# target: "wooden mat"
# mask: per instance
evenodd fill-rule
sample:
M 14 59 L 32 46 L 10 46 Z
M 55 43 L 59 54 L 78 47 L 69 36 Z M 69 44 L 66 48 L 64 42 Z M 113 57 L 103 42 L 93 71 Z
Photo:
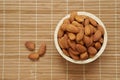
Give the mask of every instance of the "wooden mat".
M 120 0 L 0 0 L 0 80 L 120 80 Z M 94 14 L 101 19 L 104 23 L 106 27 L 108 35 L 108 43 L 106 48 L 104 52 L 101 57 L 94 62 L 89 64 L 83 65 L 78 65 L 68 62 L 61 57 L 58 53 L 55 47 L 53 39 L 54 31 L 59 20 L 67 14 L 73 10 L 76 11 L 84 11 L 89 12 Z M 43 41 L 47 43 L 47 51 L 45 56 L 41 58 L 38 62 L 34 62 L 30 61 L 27 57 L 30 52 L 25 48 L 24 43 L 27 41 L 35 41 L 36 45 L 36 49 L 38 49 L 40 45 L 41 42 Z

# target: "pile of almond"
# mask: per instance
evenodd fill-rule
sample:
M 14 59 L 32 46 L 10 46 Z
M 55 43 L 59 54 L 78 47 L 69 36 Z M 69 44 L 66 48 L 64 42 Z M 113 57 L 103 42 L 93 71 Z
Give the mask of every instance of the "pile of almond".
M 37 52 L 33 52 L 29 54 L 28 58 L 33 61 L 37 61 L 40 57 L 44 55 L 46 51 L 46 44 L 43 42 L 42 42 L 38 51 Z M 26 41 L 25 46 L 29 51 L 35 51 L 35 43 L 31 41 Z
M 100 49 L 103 43 L 104 37 L 103 39 L 104 35 L 104 31 L 103 27 L 99 24 L 93 19 L 87 16 L 83 15 L 78 15 L 77 12 L 72 12 L 70 15 L 70 17 L 64 20 L 62 25 L 61 26 L 58 32 L 58 42 L 60 47 L 65 55 L 75 60 L 85 60 L 89 58 L 94 57 Z

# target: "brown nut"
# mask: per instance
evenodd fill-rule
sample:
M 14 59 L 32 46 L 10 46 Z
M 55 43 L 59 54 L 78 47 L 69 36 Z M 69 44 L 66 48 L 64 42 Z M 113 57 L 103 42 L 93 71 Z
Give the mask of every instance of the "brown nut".
M 66 31 L 73 33 L 78 33 L 79 31 L 79 29 L 75 26 L 71 24 L 68 24 L 66 27 Z
M 69 18 L 68 18 L 64 20 L 63 23 L 64 24 L 70 24 L 70 22 Z
M 89 19 L 87 17 L 84 22 L 85 27 L 87 25 L 89 25 Z
M 98 51 L 101 47 L 101 43 L 100 42 L 96 42 L 95 45 L 95 47 Z
M 87 50 L 85 46 L 78 44 L 76 45 L 76 49 L 79 53 L 83 53 L 87 51 L 85 50 Z
M 58 38 L 60 38 L 64 35 L 64 31 L 61 29 L 59 29 L 58 34 Z
M 85 52 L 80 54 L 80 58 L 81 60 L 85 60 L 88 59 L 88 54 L 89 53 Z
M 75 20 L 78 22 L 82 22 L 88 17 L 81 15 L 77 15 L 76 17 L 75 15 Z
M 71 24 L 75 19 L 76 14 L 77 16 L 77 12 L 73 11 L 74 12 L 71 12 L 70 16 L 70 20 Z
M 101 38 L 102 34 L 100 30 L 97 30 L 94 35 L 93 38 L 94 41 L 97 41 Z
M 43 42 L 42 42 L 38 51 L 39 56 L 43 56 L 46 52 L 46 44 Z
M 88 50 L 90 57 L 93 57 L 97 52 L 97 50 L 93 47 L 89 47 Z
M 93 42 L 92 38 L 88 37 L 89 36 L 84 36 L 84 39 L 83 40 L 85 44 L 87 47 L 91 46 Z
M 68 43 L 69 47 L 70 47 L 74 50 L 76 50 L 76 43 L 75 42 L 68 39 Z
M 81 58 L 77 55 L 72 54 L 69 50 L 70 57 L 74 59 L 75 60 L 79 60 Z
M 74 26 L 83 28 L 83 25 L 77 22 L 78 21 L 73 21 L 72 23 Z
M 69 52 L 70 52 L 75 55 L 78 55 L 81 54 L 77 51 L 70 48 L 69 47 Z
M 79 33 L 77 33 L 76 38 L 76 42 L 78 42 L 82 40 L 84 35 L 84 31 L 82 30 L 81 29 Z
M 94 26 L 97 26 L 98 24 L 97 23 L 94 19 L 90 18 L 89 19 L 90 23 Z
M 100 30 L 103 36 L 104 33 L 104 30 L 102 26 L 100 25 L 97 26 L 98 30 Z
M 25 44 L 25 46 L 28 50 L 33 51 L 35 50 L 35 43 L 31 41 L 27 41 Z
M 91 35 L 91 29 L 89 25 L 86 25 L 85 28 L 85 35 Z
M 68 36 L 70 40 L 75 40 L 76 37 L 74 33 L 68 33 Z
M 33 61 L 37 61 L 39 58 L 39 54 L 37 53 L 33 53 L 29 54 L 28 58 Z
M 70 56 L 68 51 L 64 49 L 62 49 L 63 53 L 67 56 Z

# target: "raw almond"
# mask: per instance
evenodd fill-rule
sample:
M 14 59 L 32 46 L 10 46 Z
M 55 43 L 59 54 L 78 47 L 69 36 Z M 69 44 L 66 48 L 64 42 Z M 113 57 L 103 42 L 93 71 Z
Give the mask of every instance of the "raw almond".
M 71 24 L 69 24 L 68 26 L 67 24 L 66 31 L 73 33 L 78 33 L 79 31 L 79 29 L 75 26 Z
M 95 47 L 98 51 L 101 47 L 101 43 L 100 42 L 96 42 L 95 45 Z
M 62 49 L 63 53 L 67 56 L 70 56 L 68 51 L 64 49 Z
M 27 41 L 25 44 L 25 46 L 28 50 L 33 51 L 35 50 L 35 43 L 31 41 Z
M 46 44 L 43 42 L 42 42 L 38 51 L 39 56 L 43 56 L 46 52 Z
M 79 60 L 80 59 L 79 56 L 72 54 L 69 50 L 69 53 L 72 59 L 73 58 L 75 60 Z
M 86 16 L 81 15 L 77 15 L 76 17 L 75 15 L 75 20 L 78 22 L 83 22 L 85 20 Z
M 88 58 L 88 54 L 89 53 L 85 52 L 81 54 L 80 55 L 80 59 L 83 60 L 89 59 Z
M 70 20 L 71 24 L 75 19 L 76 14 L 77 16 L 77 12 L 73 11 L 74 12 L 71 12 L 70 16 Z
M 87 25 L 89 25 L 89 19 L 87 17 L 84 22 L 85 27 Z
M 97 26 L 98 30 L 100 30 L 103 36 L 104 33 L 104 30 L 102 26 L 100 25 Z
M 74 26 L 83 28 L 83 25 L 77 22 L 78 21 L 73 21 L 72 23 Z
M 76 36 L 76 42 L 78 42 L 83 39 L 84 33 L 83 29 L 82 31 L 81 29 L 80 31 Z
M 68 24 L 62 24 L 61 27 L 62 30 L 65 31 Z
M 94 26 L 90 25 L 89 24 L 91 34 L 95 33 L 94 32 Z
M 90 23 L 94 26 L 97 26 L 97 23 L 94 19 L 90 18 L 89 19 Z
M 96 41 L 97 41 L 101 38 L 102 34 L 100 30 L 97 30 L 93 36 L 93 40 Z
M 91 34 L 91 30 L 89 25 L 86 25 L 85 28 L 85 35 L 90 35 Z
M 70 40 L 75 40 L 76 37 L 74 33 L 68 33 L 68 36 Z
M 68 39 L 68 45 L 74 50 L 76 50 L 76 43 L 75 42 Z
M 69 52 L 70 52 L 75 55 L 79 55 L 80 53 L 79 52 L 74 50 L 70 48 L 69 47 Z
M 60 38 L 64 35 L 64 31 L 61 29 L 59 29 L 58 34 L 58 38 Z
M 85 49 L 87 48 L 82 45 L 78 44 L 76 45 L 76 49 L 79 53 L 83 53 L 86 52 L 87 49 Z
M 97 52 L 97 50 L 93 47 L 89 47 L 88 50 L 90 56 L 93 57 Z
M 102 42 L 104 41 L 102 37 L 101 37 L 99 41 L 100 43 L 104 43 Z
M 84 39 L 83 40 L 85 44 L 87 47 L 91 46 L 93 42 L 92 40 L 93 39 L 87 36 L 84 36 Z
M 68 38 L 66 34 L 62 37 L 63 38 L 58 39 L 59 44 L 61 48 L 67 49 L 69 46 L 68 45 L 68 41 L 67 43 Z
M 29 54 L 28 58 L 33 61 L 37 61 L 39 58 L 39 54 L 37 53 L 33 53 Z
M 68 18 L 64 20 L 63 23 L 64 24 L 70 24 L 70 20 Z

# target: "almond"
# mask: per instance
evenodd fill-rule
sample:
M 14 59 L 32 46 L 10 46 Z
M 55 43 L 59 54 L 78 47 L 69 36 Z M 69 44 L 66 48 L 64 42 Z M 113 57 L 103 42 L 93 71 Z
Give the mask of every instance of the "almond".
M 87 51 L 85 50 L 87 50 L 85 46 L 78 44 L 76 45 L 76 49 L 79 53 L 83 53 Z
M 70 48 L 69 47 L 69 52 L 70 52 L 75 55 L 78 55 L 81 54 L 77 51 Z
M 58 39 L 58 44 L 59 42 L 60 47 L 65 49 L 69 48 L 67 40 L 68 40 L 68 38 L 66 34 L 65 34 L 62 38 Z
M 76 50 L 76 43 L 75 42 L 68 39 L 68 45 L 74 50 Z
M 37 53 L 33 53 L 29 54 L 28 58 L 33 61 L 37 61 L 39 58 L 39 54 Z
M 103 40 L 102 36 L 99 41 L 101 44 L 102 44 L 104 40 Z
M 97 50 L 93 47 L 89 47 L 88 50 L 90 57 L 93 57 L 97 52 Z
M 89 19 L 90 23 L 94 26 L 97 26 L 97 23 L 94 19 L 90 18 Z
M 69 24 L 68 26 L 67 24 L 66 31 L 73 33 L 78 33 L 79 31 L 79 29 L 73 25 L 71 24 Z
M 59 29 L 58 34 L 58 38 L 60 38 L 64 35 L 64 31 L 61 29 Z
M 80 55 L 80 59 L 83 60 L 89 59 L 88 58 L 88 54 L 89 53 L 85 52 L 81 54 Z
M 102 26 L 100 25 L 97 26 L 98 30 L 100 30 L 103 36 L 104 33 L 104 30 Z
M 92 40 L 93 39 L 87 36 L 84 36 L 84 39 L 83 40 L 85 44 L 87 47 L 91 46 L 93 42 Z
M 25 44 L 25 46 L 28 50 L 33 51 L 35 50 L 35 43 L 31 41 L 27 41 Z
M 70 20 L 68 18 L 64 20 L 63 23 L 64 24 L 70 24 Z
M 76 42 L 78 42 L 83 39 L 84 33 L 83 29 L 82 31 L 81 29 L 80 31 L 76 36 Z
M 77 22 L 78 21 L 73 21 L 72 23 L 74 26 L 83 28 L 83 25 Z
M 43 42 L 42 42 L 38 51 L 39 56 L 43 56 L 46 52 L 46 44 Z
M 90 35 L 91 34 L 91 30 L 89 25 L 86 25 L 85 28 L 85 35 Z
M 101 38 L 102 34 L 100 30 L 97 30 L 93 36 L 93 40 L 96 41 L 97 41 Z
M 76 55 L 72 54 L 69 50 L 69 53 L 72 59 L 73 58 L 75 60 L 79 60 L 80 59 L 78 55 Z
M 95 33 L 94 32 L 94 26 L 90 25 L 89 24 L 91 34 Z
M 68 51 L 64 49 L 62 49 L 63 53 L 67 56 L 70 56 Z
M 76 37 L 75 34 L 71 33 L 68 33 L 68 36 L 70 40 L 75 40 Z
M 62 24 L 61 27 L 62 30 L 65 31 L 68 24 Z
M 101 47 L 101 43 L 100 42 L 96 42 L 95 45 L 95 47 L 98 51 Z
M 77 15 L 76 17 L 75 15 L 75 20 L 78 22 L 83 22 L 86 18 L 86 16 L 81 15 Z
M 89 19 L 87 17 L 84 22 L 85 27 L 87 25 L 89 25 Z
M 77 16 L 77 12 L 73 11 L 74 12 L 71 12 L 70 16 L 70 20 L 71 24 L 75 19 L 76 14 Z

